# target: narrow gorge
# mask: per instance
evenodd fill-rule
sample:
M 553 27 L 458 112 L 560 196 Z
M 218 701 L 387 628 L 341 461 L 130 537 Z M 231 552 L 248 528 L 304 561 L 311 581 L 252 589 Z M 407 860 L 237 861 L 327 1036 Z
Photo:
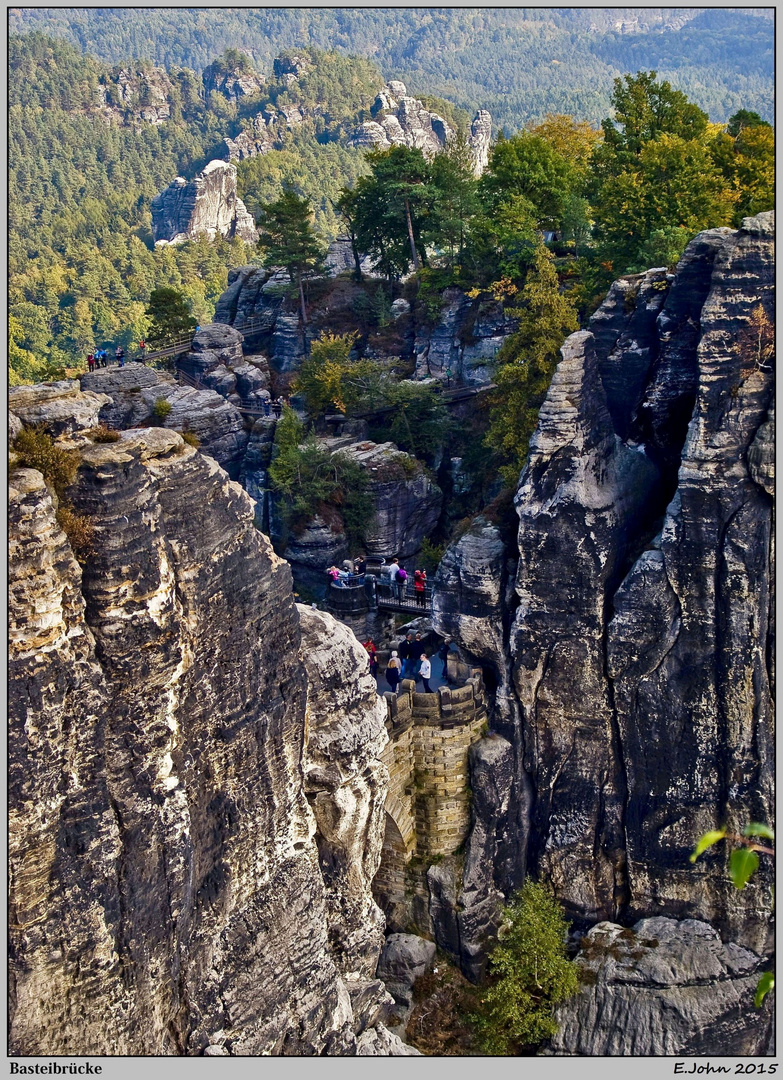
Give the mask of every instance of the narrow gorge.
M 743 890 L 733 888 L 723 845 L 689 862 L 697 838 L 710 829 L 774 821 L 774 371 L 753 330 L 774 322 L 774 214 L 762 213 L 692 239 L 677 267 L 619 278 L 586 326 L 566 339 L 515 494 L 515 534 L 484 513 L 470 520 L 443 556 L 433 585 L 432 627 L 455 645 L 452 688 L 380 696 L 360 642 L 345 623 L 297 598 L 291 565 L 307 566 L 306 542 L 286 560 L 273 551 L 267 491 L 275 421 L 249 415 L 269 398 L 270 372 L 293 368 L 306 346 L 263 271 L 249 266 L 233 271 L 212 325 L 201 329 L 180 366 L 196 387 L 139 364 L 9 391 L 10 601 L 9 791 L 11 1054 L 384 1056 L 418 1054 L 404 1039 L 410 988 L 400 971 L 425 972 L 436 951 L 475 985 L 484 977 L 505 902 L 528 876 L 550 882 L 572 925 L 570 945 L 582 975 L 578 994 L 557 1008 L 558 1032 L 544 1054 L 767 1054 L 774 1020 L 770 1001 L 753 1008 L 754 987 L 771 958 L 772 871 L 765 862 Z M 400 322 L 419 376 L 487 384 L 485 367 L 514 326 L 499 304 L 482 312 L 457 290 L 445 290 L 439 316 L 426 333 L 405 312 Z M 397 461 L 401 474 L 374 483 L 378 551 L 416 550 L 442 513 L 443 493 L 431 476 Z M 23 430 L 44 432 L 77 466 L 57 493 L 13 442 Z M 370 470 L 400 454 L 356 429 L 335 440 Z M 86 559 L 63 529 L 63 507 L 92 523 L 92 552 Z M 376 143 L 397 129 L 371 121 L 363 135 Z M 315 524 L 321 571 L 327 526 Z M 170 406 L 158 424 L 151 417 L 161 398 Z

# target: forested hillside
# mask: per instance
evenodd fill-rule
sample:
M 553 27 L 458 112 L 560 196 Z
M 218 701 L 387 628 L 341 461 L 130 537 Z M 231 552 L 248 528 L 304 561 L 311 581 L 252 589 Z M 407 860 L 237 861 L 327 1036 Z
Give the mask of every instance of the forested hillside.
M 66 38 L 82 50 L 111 63 L 142 56 L 166 67 L 185 65 L 199 71 L 229 46 L 246 50 L 261 71 L 283 48 L 309 46 L 371 57 L 386 78 L 402 78 L 417 95 L 428 93 L 445 97 L 471 111 L 483 106 L 509 133 L 550 112 L 563 112 L 596 123 L 608 112 L 613 79 L 624 72 L 653 68 L 687 94 L 717 122 L 725 122 L 737 108 L 752 109 L 769 121 L 773 111 L 774 31 L 768 9 L 527 9 L 523 8 L 367 9 L 52 9 L 14 9 L 10 14 L 11 32 L 39 29 Z
M 149 294 L 161 287 L 178 289 L 195 322 L 210 322 L 230 268 L 270 257 L 239 239 L 208 241 L 203 237 L 175 246 L 153 247 L 150 201 L 178 175 L 190 180 L 214 157 L 226 157 L 227 141 L 253 133 L 267 140 L 257 155 L 238 162 L 237 192 L 258 222 L 284 189 L 303 199 L 319 242 L 350 232 L 356 252 L 372 257 L 391 287 L 414 265 L 418 300 L 433 317 L 448 286 L 510 297 L 523 292 L 528 271 L 538 263 L 541 234 L 554 234 L 560 279 L 583 318 L 591 310 L 614 275 L 655 265 L 673 265 L 689 239 L 703 227 L 738 224 L 743 215 L 771 208 L 774 177 L 774 131 L 744 100 L 727 129 L 654 71 L 614 80 L 601 128 L 567 113 L 553 114 L 507 138 L 501 130 L 482 180 L 478 183 L 461 134 L 431 161 L 410 143 L 374 157 L 351 144 L 359 126 L 379 115 L 374 102 L 384 77 L 372 61 L 314 49 L 281 50 L 279 62 L 263 66 L 235 48 L 213 57 L 204 73 L 172 66 L 164 70 L 146 59 L 110 66 L 57 39 L 35 32 L 10 38 L 9 149 L 9 295 L 12 380 L 36 380 L 78 366 L 93 347 L 126 346 L 147 332 Z M 422 100 L 464 135 L 471 115 L 428 93 Z M 678 33 L 696 33 L 692 19 Z M 534 22 L 541 33 L 550 23 Z

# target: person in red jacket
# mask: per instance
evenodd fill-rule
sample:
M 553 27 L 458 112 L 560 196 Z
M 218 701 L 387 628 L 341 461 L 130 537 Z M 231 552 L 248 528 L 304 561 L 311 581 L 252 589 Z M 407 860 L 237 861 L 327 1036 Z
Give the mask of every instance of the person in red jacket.
M 414 587 L 415 597 L 417 605 L 424 607 L 426 594 L 426 570 L 415 570 L 414 575 Z
M 364 647 L 368 654 L 370 666 L 370 671 L 373 676 L 377 676 L 378 665 L 376 655 L 376 648 L 372 639 L 370 638 L 364 643 Z

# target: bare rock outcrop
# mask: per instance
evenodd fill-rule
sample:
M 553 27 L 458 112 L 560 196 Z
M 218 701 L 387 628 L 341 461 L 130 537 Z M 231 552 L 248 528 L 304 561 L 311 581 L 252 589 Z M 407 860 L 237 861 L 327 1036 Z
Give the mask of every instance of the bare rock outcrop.
M 339 968 L 346 976 L 372 978 L 384 937 L 385 918 L 372 897 L 371 885 L 380 864 L 384 825 L 384 802 L 388 786 L 388 771 L 379 758 L 388 740 L 386 729 L 387 709 L 369 669 L 367 654 L 350 630 L 329 614 L 299 604 L 302 655 L 307 676 L 307 709 L 308 739 L 304 767 L 306 792 L 316 821 L 315 839 L 325 885 L 330 949 Z
M 262 91 L 266 81 L 264 76 L 252 70 L 249 65 L 237 66 L 228 64 L 223 60 L 217 60 L 204 69 L 202 76 L 204 91 L 207 96 L 213 92 L 220 94 L 232 102 L 239 102 L 241 98 L 258 94 Z
M 450 287 L 443 292 L 441 310 L 434 325 L 427 322 L 417 325 L 414 347 L 417 378 L 435 378 L 442 382 L 460 381 L 466 384 L 482 385 L 491 381 L 491 364 L 507 336 L 515 331 L 519 323 L 504 311 L 503 305 L 494 301 L 473 301 L 460 289 Z
M 384 798 L 384 769 L 373 755 L 386 738 L 368 673 L 355 673 L 361 650 L 346 631 L 332 634 L 326 657 L 302 656 L 300 614 L 293 602 L 289 568 L 254 526 L 252 501 L 213 461 L 184 443 L 178 433 L 159 428 L 123 432 L 117 443 L 81 445 L 79 472 L 68 493 L 75 512 L 91 518 L 95 549 L 82 568 L 74 558 L 40 473 L 16 468 L 10 475 L 10 603 L 9 792 L 11 1053 L 20 1054 L 287 1054 L 291 1055 L 405 1053 L 382 1025 L 388 995 L 372 974 L 380 947 L 380 926 L 348 921 L 370 907 L 374 823 Z M 334 853 L 354 844 L 345 876 L 321 876 L 318 831 Z M 354 867 L 357 846 L 367 843 L 363 864 Z
M 444 149 L 455 133 L 444 117 L 426 108 L 422 101 L 408 94 L 405 84 L 398 80 L 392 80 L 380 90 L 371 108 L 372 119 L 362 123 L 352 137 L 351 144 L 360 148 L 386 150 L 397 144 L 422 150 L 428 158 Z M 488 163 L 492 124 L 491 115 L 485 110 L 480 110 L 473 120 L 468 140 L 473 155 L 475 174 L 480 176 Z
M 8 391 L 9 408 L 19 422 L 27 426 L 42 425 L 52 436 L 88 429 L 98 424 L 101 411 L 111 399 L 97 387 L 82 393 L 78 380 L 63 380 L 50 383 L 10 387 Z
M 129 364 L 122 368 L 105 368 L 81 376 L 82 396 L 88 401 L 99 396 L 103 403 L 98 416 L 100 422 L 116 429 L 125 429 L 152 423 L 178 431 L 190 432 L 197 438 L 202 451 L 214 458 L 235 480 L 239 475 L 249 437 L 241 413 L 234 404 L 213 389 L 177 385 L 170 376 L 160 374 L 142 364 Z M 56 435 L 57 430 L 47 416 L 46 428 Z M 93 391 L 104 391 L 100 396 Z
M 631 929 L 609 922 L 598 923 L 582 938 L 576 963 L 580 971 L 581 988 L 575 997 L 555 1008 L 559 1031 L 546 1053 L 589 1056 L 719 1056 L 756 1055 L 766 1053 L 774 1016 L 768 1001 L 760 1012 L 752 1004 L 760 967 L 759 956 L 732 943 L 724 944 L 713 927 L 699 920 L 653 917 L 640 920 Z
M 106 120 L 117 122 L 162 124 L 170 118 L 173 87 L 170 77 L 165 69 L 145 64 L 137 67 L 119 67 L 99 79 L 100 113 Z
M 236 192 L 236 167 L 224 161 L 212 160 L 190 183 L 181 177 L 175 178 L 167 188 L 152 199 L 152 231 L 156 245 L 175 244 L 204 235 L 212 239 L 219 235 L 225 238 L 239 237 L 249 243 L 256 243 L 258 236 L 254 221 Z

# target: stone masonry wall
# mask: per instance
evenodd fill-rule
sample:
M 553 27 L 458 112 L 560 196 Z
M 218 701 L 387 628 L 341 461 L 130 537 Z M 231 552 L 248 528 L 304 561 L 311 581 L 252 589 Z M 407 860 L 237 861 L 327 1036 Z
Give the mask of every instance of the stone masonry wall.
M 481 670 L 465 668 L 470 672 L 463 686 L 441 687 L 432 694 L 417 693 L 413 681 L 403 680 L 400 695 L 386 694 L 389 742 L 381 758 L 389 770 L 390 785 L 385 809 L 401 833 L 407 860 L 414 854 L 431 856 L 454 853 L 464 841 L 470 826 L 470 794 L 468 780 L 468 749 L 479 737 L 488 719 Z

